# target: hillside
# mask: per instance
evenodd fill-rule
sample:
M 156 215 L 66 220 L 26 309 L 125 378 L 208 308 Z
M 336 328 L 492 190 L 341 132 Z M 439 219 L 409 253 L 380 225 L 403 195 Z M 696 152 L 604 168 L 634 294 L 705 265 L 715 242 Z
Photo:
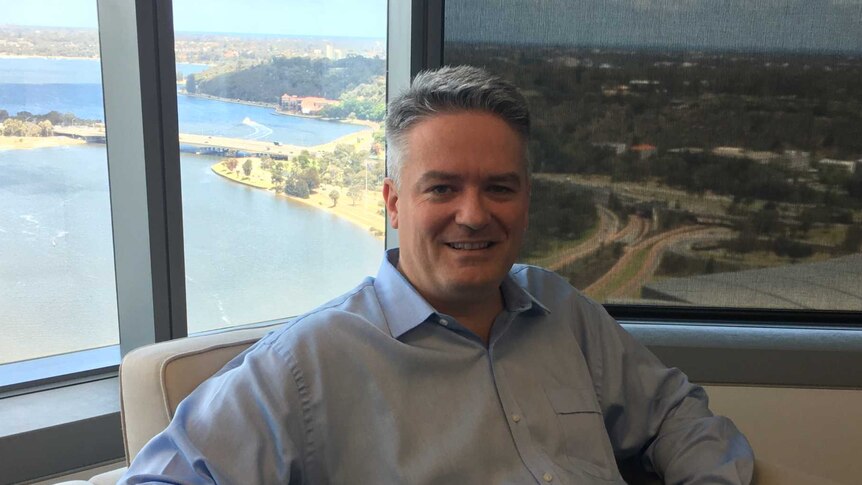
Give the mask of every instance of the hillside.
M 269 103 L 276 103 L 282 94 L 288 93 L 299 96 L 314 96 L 332 99 L 338 99 L 345 92 L 361 84 L 372 82 L 374 78 L 385 74 L 385 59 L 352 56 L 340 60 L 275 57 L 271 61 L 246 68 L 210 77 L 202 76 L 196 81 L 196 92 L 219 97 Z

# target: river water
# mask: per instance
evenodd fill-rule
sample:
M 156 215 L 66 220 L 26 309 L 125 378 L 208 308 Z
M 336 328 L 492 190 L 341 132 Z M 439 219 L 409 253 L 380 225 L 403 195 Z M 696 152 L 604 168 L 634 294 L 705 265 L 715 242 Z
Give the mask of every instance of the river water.
M 0 152 L 0 363 L 114 344 L 118 342 L 117 317 L 106 156 L 102 144 Z M 181 160 L 186 274 L 189 327 L 192 332 L 281 318 L 308 310 L 357 284 L 364 276 L 376 273 L 384 244 L 363 229 L 322 211 L 225 180 L 213 174 L 209 167 L 219 159 L 183 153 Z M 80 118 L 103 119 L 97 60 L 0 59 L 0 108 L 12 114 L 24 110 L 39 114 L 52 110 L 73 113 Z M 178 100 L 180 129 L 184 132 L 269 140 L 305 146 L 328 142 L 362 127 L 272 114 L 267 108 L 182 96 Z M 201 66 L 177 66 L 184 74 L 200 70 Z

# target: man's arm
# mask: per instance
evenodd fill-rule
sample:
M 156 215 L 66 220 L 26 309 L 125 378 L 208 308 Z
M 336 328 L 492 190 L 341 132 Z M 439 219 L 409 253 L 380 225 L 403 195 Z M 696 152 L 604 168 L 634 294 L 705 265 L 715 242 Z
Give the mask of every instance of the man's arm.
M 745 438 L 728 418 L 713 415 L 708 408 L 708 399 L 702 387 L 691 384 L 681 370 L 668 368 L 613 320 L 601 306 L 584 298 L 577 303 L 583 323 L 582 345 L 602 408 L 607 429 L 617 458 L 640 457 L 647 469 L 652 468 L 669 484 L 749 484 L 753 473 L 753 451 Z
M 270 336 L 233 360 L 214 376 L 205 382 L 182 402 L 168 428 L 151 440 L 136 457 L 119 484 L 166 483 L 201 484 L 295 483 L 301 482 L 304 433 L 300 414 L 302 408 L 289 357 L 281 354 L 270 345 Z

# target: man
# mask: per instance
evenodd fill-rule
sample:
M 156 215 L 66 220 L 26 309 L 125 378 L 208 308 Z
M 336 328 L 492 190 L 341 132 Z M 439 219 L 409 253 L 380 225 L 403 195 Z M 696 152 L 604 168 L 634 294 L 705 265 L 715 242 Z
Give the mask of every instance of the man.
M 122 483 L 166 482 L 170 483 L 559 484 L 623 483 L 615 462 L 638 458 L 670 483 L 749 483 L 752 473 L 752 450 L 731 421 L 710 414 L 705 393 L 676 369 L 667 369 L 604 311 L 550 271 L 514 264 L 527 226 L 530 189 L 527 149 L 530 123 L 525 101 L 513 86 L 475 67 L 457 67 L 419 74 L 409 90 L 390 102 L 387 124 L 389 175 L 383 193 L 392 226 L 399 230 L 400 248 L 388 252 L 376 278 L 369 278 L 350 292 L 272 332 L 192 393 L 179 407 L 172 424 L 140 452 Z

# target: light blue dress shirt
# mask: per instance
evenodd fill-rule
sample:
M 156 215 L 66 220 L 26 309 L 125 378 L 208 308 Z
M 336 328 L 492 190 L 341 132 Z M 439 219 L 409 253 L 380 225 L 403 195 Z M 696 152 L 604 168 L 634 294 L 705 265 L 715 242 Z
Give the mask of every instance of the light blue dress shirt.
M 398 251 L 390 250 L 376 278 L 368 278 L 351 291 L 274 331 L 232 361 L 180 404 L 171 425 L 143 448 L 120 483 L 247 484 L 588 484 L 624 483 L 614 461 L 638 455 L 670 483 L 749 484 L 754 466 L 751 447 L 730 420 L 711 415 L 703 389 L 689 383 L 682 371 L 667 368 L 627 333 L 602 308 L 550 271 L 516 264 L 501 287 L 506 307 L 494 322 L 488 345 L 449 316 L 435 311 L 396 269 Z

